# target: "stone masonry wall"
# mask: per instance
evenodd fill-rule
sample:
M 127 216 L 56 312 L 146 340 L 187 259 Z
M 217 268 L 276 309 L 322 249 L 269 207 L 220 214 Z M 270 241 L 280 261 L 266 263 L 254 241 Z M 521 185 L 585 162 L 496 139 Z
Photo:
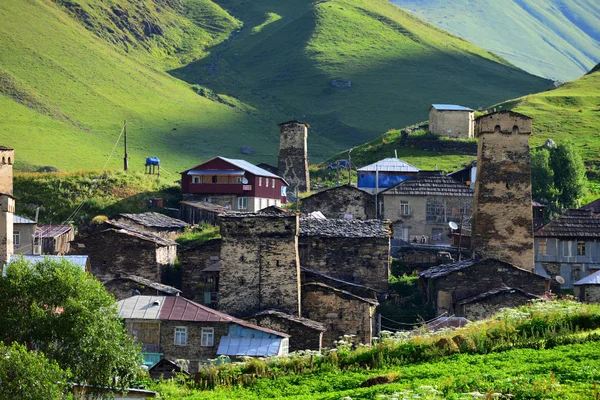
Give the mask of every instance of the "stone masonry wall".
M 289 351 L 311 350 L 320 351 L 322 346 L 323 332 L 310 328 L 298 323 L 271 315 L 258 315 L 248 319 L 247 321 L 258 326 L 274 330 L 278 332 L 286 333 L 290 335 L 289 342 Z
M 13 218 L 15 210 L 15 200 L 9 196 L 0 194 L 0 274 L 2 271 L 3 267 L 9 256 L 13 254 Z
M 293 192 L 297 189 L 300 192 L 310 191 L 310 181 L 308 165 L 307 146 L 308 125 L 295 121 L 291 121 L 280 126 L 280 144 L 278 160 L 278 168 L 279 174 L 290 185 L 289 190 Z
M 445 136 L 455 138 L 464 138 L 466 139 L 473 138 L 474 112 L 472 111 L 450 111 L 438 110 L 431 108 L 429 116 L 430 116 L 429 127 L 432 133 L 441 136 Z
M 221 263 L 219 286 L 219 310 L 235 316 L 246 316 L 268 308 L 275 308 L 292 315 L 300 315 L 300 268 L 297 250 L 298 216 L 294 214 L 283 216 L 269 215 L 239 214 L 228 216 L 222 216 L 220 221 L 222 240 L 222 247 L 220 255 Z
M 346 281 L 359 284 L 383 291 L 387 290 L 390 270 L 390 253 L 390 238 L 339 238 L 312 236 L 301 236 L 299 239 L 300 265 L 304 268 Z
M 526 304 L 532 300 L 529 297 L 520 292 L 509 293 L 505 293 L 487 297 L 477 301 L 459 306 L 456 315 L 464 317 L 471 321 L 475 321 L 488 318 L 499 311 L 502 308 L 515 308 Z
M 13 194 L 13 174 L 14 154 L 14 150 L 4 148 L 3 150 L 0 145 L 0 194 Z
M 577 299 L 582 302 L 591 303 L 600 303 L 600 285 L 582 285 L 580 286 L 574 286 L 574 294 Z
M 205 274 L 201 271 L 210 266 L 219 263 L 222 242 L 221 239 L 212 239 L 200 245 L 181 250 L 179 256 L 179 260 L 181 264 L 182 276 L 182 296 L 199 303 L 203 305 L 204 299 L 204 290 L 199 285 L 203 283 Z
M 326 288 L 312 284 L 302 285 L 302 309 L 305 317 L 323 324 L 327 328 L 323 336 L 323 347 L 332 348 L 336 340 L 345 335 L 355 335 L 352 342 L 367 344 L 371 344 L 373 332 L 373 318 L 375 306 L 371 304 Z
M 534 270 L 533 216 L 531 210 L 531 180 L 529 138 L 531 131 L 531 119 L 516 113 L 508 112 L 500 112 L 479 117 L 476 121 L 476 132 L 478 140 L 477 176 L 475 186 L 475 195 L 473 211 L 472 246 L 475 256 L 496 258 L 510 263 L 529 271 Z
M 363 220 L 376 218 L 375 211 L 375 197 L 368 193 L 350 186 L 345 185 L 335 188 L 326 190 L 312 195 L 302 200 L 302 212 L 306 214 L 317 211 L 321 211 L 327 218 L 337 219 L 344 218 L 345 215 L 350 214 L 355 219 Z

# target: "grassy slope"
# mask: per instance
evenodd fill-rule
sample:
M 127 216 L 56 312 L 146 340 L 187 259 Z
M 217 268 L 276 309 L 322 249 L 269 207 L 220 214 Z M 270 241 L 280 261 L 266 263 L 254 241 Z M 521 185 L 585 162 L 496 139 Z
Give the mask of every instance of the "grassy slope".
M 128 140 L 132 169 L 143 169 L 143 156 L 156 155 L 163 159 L 164 170 L 173 172 L 187 167 L 200 157 L 221 153 L 235 154 L 241 145 L 250 144 L 262 156 L 271 155 L 272 146 L 266 146 L 267 139 L 275 139 L 279 136 L 276 128 L 270 131 L 253 117 L 195 94 L 186 84 L 120 53 L 84 28 L 61 8 L 47 0 L 0 2 L 0 120 L 0 143 L 17 148 L 17 160 L 37 165 L 53 165 L 60 169 L 101 168 L 119 134 L 124 119 L 128 120 Z M 241 125 L 252 135 L 252 140 L 239 134 Z M 108 166 L 119 167 L 122 152 Z M 143 50 L 132 48 L 133 53 Z
M 395 4 L 411 12 L 416 16 L 498 54 L 518 66 L 534 74 L 564 81 L 574 79 L 582 75 L 600 60 L 600 25 L 598 21 L 600 13 L 600 4 L 594 0 L 509 0 L 505 1 L 481 0 L 475 2 L 466 0 L 447 2 L 432 0 L 390 0 Z

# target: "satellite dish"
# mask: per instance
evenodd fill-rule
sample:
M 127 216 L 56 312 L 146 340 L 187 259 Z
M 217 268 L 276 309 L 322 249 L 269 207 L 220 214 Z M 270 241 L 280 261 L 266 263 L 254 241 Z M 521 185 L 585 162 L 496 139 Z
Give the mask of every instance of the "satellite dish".
M 565 279 L 562 276 L 558 275 L 554 277 L 556 278 L 555 279 L 558 283 L 563 284 L 565 283 Z
M 248 184 L 248 179 L 244 177 L 242 179 L 242 183 L 244 184 Z
M 452 230 L 456 230 L 458 229 L 458 225 L 455 222 L 451 221 L 450 223 L 449 221 L 449 226 Z

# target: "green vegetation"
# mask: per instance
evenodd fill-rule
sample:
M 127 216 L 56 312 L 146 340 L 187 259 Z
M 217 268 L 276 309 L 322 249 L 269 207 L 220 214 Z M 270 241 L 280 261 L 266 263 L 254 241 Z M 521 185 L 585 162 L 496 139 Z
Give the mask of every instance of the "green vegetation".
M 476 2 L 461 0 L 450 3 L 433 0 L 390 0 L 394 3 L 422 19 L 501 56 L 521 68 L 533 74 L 562 81 L 571 80 L 581 76 L 599 61 L 600 47 L 600 30 L 596 19 L 600 12 L 600 6 L 595 0 L 574 0 L 570 1 L 552 0 L 542 2 L 534 0 L 513 0 L 505 1 L 481 0 Z
M 35 218 L 36 208 L 39 207 L 39 222 L 49 224 L 59 224 L 69 222 L 78 224 L 91 222 L 92 218 L 100 214 L 109 216 L 122 212 L 142 212 L 148 210 L 148 200 L 154 198 L 162 198 L 164 207 L 177 207 L 181 196 L 179 187 L 153 176 L 139 173 L 116 171 L 81 171 L 70 173 L 17 173 L 14 178 L 14 194 L 18 198 L 16 214 L 31 218 Z
M 218 226 L 213 226 L 206 223 L 201 224 L 188 229 L 176 239 L 176 242 L 181 245 L 195 245 L 200 244 L 215 238 L 220 238 L 220 230 Z
M 319 161 L 344 148 L 371 139 L 393 127 L 403 126 L 425 117 L 431 101 L 454 102 L 479 107 L 546 88 L 549 82 L 522 72 L 496 56 L 414 18 L 384 0 L 334 0 L 322 2 L 302 2 L 222 0 L 146 0 L 142 1 L 58 0 L 14 0 L 0 4 L 0 140 L 2 144 L 16 148 L 18 167 L 52 166 L 61 170 L 100 169 L 109 157 L 126 119 L 131 169 L 141 171 L 146 156 L 159 156 L 164 171 L 175 173 L 214 155 L 237 156 L 242 145 L 255 151 L 249 160 L 274 162 L 278 141 L 277 122 L 297 118 L 311 123 L 310 151 L 312 160 Z M 333 79 L 351 80 L 351 88 L 341 89 L 329 85 Z M 120 167 L 122 150 L 121 145 L 107 167 Z
M 430 398 L 464 398 L 463 393 L 476 391 L 486 394 L 511 395 L 520 398 L 588 398 L 597 391 L 594 381 L 598 379 L 600 339 L 600 305 L 584 305 L 569 301 L 546 302 L 541 302 L 511 310 L 505 310 L 489 320 L 476 322 L 458 330 L 413 336 L 409 332 L 383 333 L 374 347 L 359 347 L 353 350 L 345 341 L 339 343 L 338 348 L 319 355 L 309 352 L 278 358 L 259 360 L 253 359 L 241 364 L 223 364 L 203 370 L 191 381 L 175 383 L 160 383 L 154 387 L 167 398 L 212 399 L 238 398 L 243 399 L 285 398 L 304 399 L 339 399 L 348 396 L 353 399 L 371 399 L 380 394 L 391 395 L 402 390 L 423 395 L 429 385 L 437 391 L 429 393 Z M 384 386 L 372 386 L 367 383 L 390 383 Z
M 34 348 L 54 363 L 45 364 L 51 378 L 59 373 L 54 362 L 62 369 L 69 372 L 69 382 L 91 385 L 91 391 L 103 387 L 126 388 L 137 378 L 139 347 L 127 333 L 117 313 L 114 297 L 108 293 L 100 282 L 79 267 L 64 260 L 56 261 L 47 259 L 34 265 L 21 260 L 11 263 L 4 267 L 4 273 L 0 280 L 0 291 L 4 297 L 0 305 L 0 340 L 6 343 L 17 343 Z M 20 385 L 26 385 L 32 378 L 22 375 Z M 47 385 L 48 381 L 42 380 L 39 385 Z M 43 363 L 43 359 L 38 357 L 38 363 Z M 55 385 L 62 383 L 56 380 Z

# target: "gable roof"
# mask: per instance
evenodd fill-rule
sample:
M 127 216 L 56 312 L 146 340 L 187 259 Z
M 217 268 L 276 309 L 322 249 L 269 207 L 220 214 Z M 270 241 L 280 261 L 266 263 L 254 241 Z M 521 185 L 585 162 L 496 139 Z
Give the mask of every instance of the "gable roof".
M 36 224 L 36 222 L 32 220 L 25 217 L 17 216 L 18 215 L 13 215 L 13 224 Z
M 397 158 L 386 158 L 358 169 L 357 172 L 418 172 L 419 170 L 417 167 L 402 160 Z
M 349 297 L 356 300 L 363 302 L 368 303 L 375 306 L 379 305 L 378 301 L 374 299 L 370 299 L 358 296 L 350 292 L 327 285 L 323 283 L 317 282 L 310 282 L 302 284 L 302 288 L 313 288 L 317 290 L 323 290 L 332 292 L 342 297 Z
M 459 301 L 457 304 L 462 305 L 472 303 L 487 298 L 505 294 L 520 294 L 526 297 L 532 299 L 536 299 L 540 297 L 527 292 L 520 289 L 515 288 L 503 287 L 498 287 L 490 290 L 465 299 Z
M 163 228 L 178 229 L 187 227 L 189 224 L 179 219 L 173 218 L 163 214 L 155 212 L 146 212 L 142 213 L 138 213 L 134 214 L 122 213 L 118 215 L 132 221 L 136 223 L 147 227 L 158 228 Z
M 288 314 L 274 309 L 270 309 L 259 312 L 248 318 L 263 316 L 271 316 L 283 319 L 300 324 L 309 328 L 320 331 L 326 331 L 326 327 L 322 323 L 305 318 Z
M 532 120 L 533 118 L 521 113 L 515 112 L 511 110 L 500 110 L 500 111 L 488 113 L 489 114 L 484 114 L 474 119 L 477 121 L 477 120 L 492 117 L 498 114 L 507 114 L 511 116 L 517 117 L 528 120 Z
M 585 285 L 600 285 L 600 271 L 598 271 L 574 283 L 572 284 L 576 286 Z
M 595 213 L 600 213 L 600 199 L 597 199 L 581 207 L 580 208 L 580 209 L 585 210 L 589 210 Z
M 506 266 L 544 279 L 547 278 L 534 272 L 527 271 L 509 263 L 492 258 L 486 258 L 482 259 L 469 259 L 454 263 L 444 264 L 432 267 L 423 271 L 419 275 L 420 277 L 426 279 L 437 279 L 468 268 L 476 264 L 491 261 L 500 263 Z
M 289 335 L 269 329 L 256 326 L 247 322 L 229 315 L 199 304 L 180 296 L 145 296 L 140 295 L 118 301 L 118 310 L 120 318 L 129 319 L 164 320 L 169 321 L 196 322 L 218 322 L 235 323 L 253 329 L 283 337 L 289 337 Z
M 182 291 L 174 287 L 166 285 L 156 282 L 150 280 L 136 275 L 126 275 L 118 277 L 112 280 L 127 280 L 152 288 L 161 292 L 166 293 L 170 295 L 178 295 Z
M 435 109 L 439 111 L 474 111 L 474 110 L 463 106 L 451 104 L 433 104 L 429 107 Z
M 380 192 L 387 195 L 404 195 L 427 196 L 450 196 L 473 197 L 474 190 L 448 176 L 444 175 L 442 171 L 420 171 L 417 175 L 409 178 L 388 189 Z
M 188 175 L 199 167 L 215 159 L 219 159 L 228 163 L 236 167 L 255 175 L 259 176 L 276 178 L 281 180 L 288 184 L 283 178 L 242 159 L 232 159 L 219 156 L 214 158 L 192 168 L 182 172 L 182 174 L 187 173 Z
M 147 241 L 155 243 L 161 246 L 177 246 L 178 244 L 174 241 L 166 239 L 147 231 L 135 228 L 129 225 L 115 221 L 111 220 L 105 222 L 106 225 L 115 227 L 96 232 L 91 235 L 103 233 L 109 231 L 113 231 L 119 234 L 122 234 L 138 238 Z
M 573 238 L 571 239 L 584 238 L 600 238 L 600 215 L 594 213 L 588 209 L 570 209 L 552 221 L 551 221 L 534 232 L 534 237 Z
M 37 225 L 38 231 L 40 235 L 44 238 L 55 238 L 62 235 L 67 233 L 73 230 L 73 227 L 70 225 Z
M 387 238 L 391 236 L 390 221 L 374 220 L 338 219 L 323 219 L 317 218 L 301 217 L 299 225 L 299 236 L 318 237 L 333 237 L 356 238 Z

